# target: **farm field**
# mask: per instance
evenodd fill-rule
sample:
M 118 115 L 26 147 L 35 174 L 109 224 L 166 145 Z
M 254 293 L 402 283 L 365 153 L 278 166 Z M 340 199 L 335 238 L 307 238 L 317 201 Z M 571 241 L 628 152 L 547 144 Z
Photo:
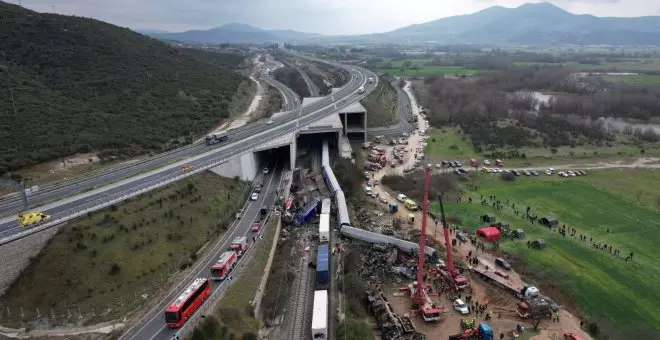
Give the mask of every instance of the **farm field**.
M 236 211 L 243 203 L 249 191 L 245 183 L 206 172 L 100 211 L 92 213 L 68 223 L 46 246 L 8 290 L 0 303 L 0 310 L 17 311 L 23 307 L 25 318 L 19 318 L 19 313 L 3 314 L 2 321 L 4 326 L 17 326 L 35 320 L 38 308 L 42 317 L 52 325 L 71 322 L 71 315 L 82 316 L 83 321 L 91 323 L 115 319 L 142 306 L 145 301 L 170 286 L 170 276 L 187 267 L 197 258 L 197 252 L 210 240 L 224 233 Z
M 618 329 L 622 332 L 635 331 L 648 335 L 643 328 L 637 328 L 639 322 L 655 329 L 660 329 L 660 290 L 655 282 L 660 275 L 660 263 L 656 260 L 660 254 L 655 245 L 660 241 L 660 212 L 649 200 L 636 202 L 636 192 L 642 191 L 652 197 L 660 190 L 660 170 L 627 172 L 609 170 L 590 172 L 588 176 L 563 180 L 553 177 L 521 178 L 513 182 L 506 182 L 489 175 L 477 178 L 479 191 L 464 195 L 463 203 L 447 203 L 446 209 L 450 220 L 459 220 L 462 227 L 472 230 L 484 225 L 479 218 L 485 214 L 495 215 L 499 221 L 506 221 L 514 228 L 524 228 L 528 240 L 540 238 L 545 239 L 549 246 L 543 251 L 529 250 L 525 241 L 506 241 L 501 244 L 503 250 L 514 255 L 514 264 L 523 266 L 518 271 L 534 279 L 539 279 L 546 283 L 539 285 L 551 294 L 559 292 L 568 293 L 568 299 L 559 299 L 560 303 L 578 308 L 588 316 L 596 318 L 602 331 Z M 576 237 L 564 236 L 538 224 L 532 224 L 514 213 L 513 203 L 520 213 L 529 205 L 532 215 L 556 217 L 561 225 L 577 229 Z M 578 240 L 580 233 L 621 251 L 618 257 L 603 250 L 594 249 L 588 239 L 585 243 Z M 504 204 L 503 210 L 496 210 L 489 205 L 479 204 L 481 194 L 485 197 L 493 195 Z M 633 261 L 624 262 L 623 258 L 633 251 Z M 471 196 L 473 203 L 467 203 L 467 196 Z
M 637 72 L 660 71 L 660 59 L 644 59 L 637 61 L 623 62 L 604 62 L 598 65 L 592 64 L 581 64 L 577 62 L 571 62 L 563 63 L 563 66 L 573 69 L 586 71 L 593 70 L 604 70 L 616 72 Z M 516 65 L 538 65 L 540 64 L 557 65 L 559 64 L 553 63 L 523 62 L 515 62 Z
M 644 143 L 640 145 L 627 136 L 617 136 L 617 140 L 611 147 L 605 146 L 577 146 L 573 148 L 568 146 L 555 148 L 554 152 L 549 148 L 520 148 L 515 150 L 521 154 L 525 154 L 525 158 L 510 158 L 500 157 L 505 161 L 506 167 L 535 167 L 547 165 L 570 164 L 588 164 L 596 161 L 619 160 L 628 158 L 633 159 L 641 157 L 660 156 L 660 143 Z M 430 128 L 425 153 L 436 163 L 441 160 L 457 160 L 466 161 L 472 158 L 483 160 L 485 152 L 479 155 L 475 150 L 469 138 L 462 135 L 459 128 L 450 127 L 441 129 Z M 508 149 L 498 149 L 497 151 L 506 153 Z
M 385 62 L 379 70 L 392 76 L 411 77 L 421 77 L 431 75 L 444 75 L 449 76 L 472 75 L 478 72 L 475 70 L 471 70 L 458 66 L 441 66 L 425 65 L 432 60 L 430 59 L 410 59 L 411 66 L 407 68 L 403 68 L 404 60 L 389 62 L 392 67 L 383 67 L 387 65 Z
M 609 82 L 631 84 L 629 85 L 652 86 L 660 86 L 660 75 L 638 74 L 640 75 L 605 75 L 601 77 Z

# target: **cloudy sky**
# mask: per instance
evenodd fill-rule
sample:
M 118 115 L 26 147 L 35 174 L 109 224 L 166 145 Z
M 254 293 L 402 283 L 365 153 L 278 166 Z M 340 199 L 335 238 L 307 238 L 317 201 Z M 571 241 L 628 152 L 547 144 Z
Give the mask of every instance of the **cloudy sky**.
M 205 29 L 233 22 L 241 22 L 268 29 L 287 29 L 326 34 L 357 34 L 389 31 L 407 25 L 429 21 L 444 17 L 471 13 L 495 5 L 514 7 L 526 2 L 541 2 L 533 0 L 311 0 L 1 0 L 16 3 L 21 1 L 24 7 L 44 12 L 54 12 L 95 18 L 121 26 L 140 29 L 155 29 L 173 31 L 182 31 L 192 29 Z M 660 0 L 552 0 L 551 2 L 573 13 L 603 16 L 639 16 L 660 14 Z

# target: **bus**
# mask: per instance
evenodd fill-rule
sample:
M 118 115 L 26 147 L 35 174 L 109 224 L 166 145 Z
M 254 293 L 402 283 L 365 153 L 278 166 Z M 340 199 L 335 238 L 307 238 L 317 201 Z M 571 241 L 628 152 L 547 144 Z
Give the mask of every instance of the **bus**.
M 187 320 L 199 307 L 203 302 L 211 293 L 211 286 L 207 278 L 196 278 L 167 308 L 165 312 L 165 318 L 168 328 L 180 328 Z

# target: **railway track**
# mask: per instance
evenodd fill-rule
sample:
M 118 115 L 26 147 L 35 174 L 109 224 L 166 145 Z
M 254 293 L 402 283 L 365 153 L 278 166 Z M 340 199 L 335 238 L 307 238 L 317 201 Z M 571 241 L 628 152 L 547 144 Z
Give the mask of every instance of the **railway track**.
M 299 266 L 300 270 L 296 287 L 296 294 L 292 303 L 291 316 L 292 314 L 291 333 L 289 339 L 294 340 L 298 340 L 309 339 L 308 332 L 309 334 L 310 328 L 312 307 L 310 304 L 310 297 L 313 292 L 313 283 L 311 280 L 311 271 L 308 265 L 312 252 L 305 252 L 305 255 L 301 258 Z M 306 242 L 303 249 L 309 245 L 309 235 L 305 235 Z

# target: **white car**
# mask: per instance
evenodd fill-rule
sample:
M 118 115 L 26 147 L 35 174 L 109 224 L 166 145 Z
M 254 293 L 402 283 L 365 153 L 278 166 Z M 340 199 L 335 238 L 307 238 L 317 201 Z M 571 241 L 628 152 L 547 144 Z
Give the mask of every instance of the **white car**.
M 267 168 L 268 167 L 264 168 L 262 172 L 264 173 L 262 174 L 268 174 L 269 173 L 269 169 Z
M 267 125 L 269 125 L 273 124 L 274 121 L 272 120 L 268 120 L 267 123 Z
M 469 314 L 469 310 L 466 304 L 460 299 L 456 299 L 454 302 L 454 308 L 462 314 L 464 315 Z
M 256 201 L 258 198 L 259 194 L 255 192 L 251 195 L 251 200 L 254 201 Z
M 490 161 L 486 159 L 483 161 L 484 166 L 485 165 L 490 165 Z
M 545 174 L 549 176 L 553 174 L 552 173 L 550 170 L 545 170 Z

